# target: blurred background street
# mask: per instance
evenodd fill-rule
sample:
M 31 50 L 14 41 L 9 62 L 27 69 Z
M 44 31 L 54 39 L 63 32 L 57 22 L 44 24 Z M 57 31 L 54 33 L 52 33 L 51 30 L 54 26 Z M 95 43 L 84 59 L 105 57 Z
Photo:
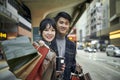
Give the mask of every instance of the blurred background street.
M 56 14 L 62 11 L 67 12 L 72 17 L 72 21 L 70 27 L 70 31 L 67 36 L 69 39 L 77 44 L 77 61 L 80 63 L 84 70 L 84 72 L 89 72 L 93 80 L 120 80 L 120 28 L 120 0 L 0 0 L 0 71 L 1 73 L 5 67 L 6 69 L 6 61 L 4 67 L 3 65 L 3 61 L 1 60 L 6 60 L 5 56 L 1 43 L 7 40 L 15 39 L 16 38 L 21 36 L 25 36 L 29 38 L 31 44 L 35 41 L 37 41 L 42 38 L 39 35 L 39 25 L 41 21 L 45 18 L 53 18 L 57 15 Z M 12 74 L 7 72 L 10 70 L 9 69 L 8 67 L 7 70 L 3 73 L 8 73 L 8 77 Z M 13 63 L 17 61 L 13 61 L 12 63 Z
M 80 63 L 83 69 L 84 74 L 85 73 L 89 72 L 91 76 L 92 79 L 95 80 L 120 80 L 120 58 L 118 57 L 113 57 L 107 56 L 105 52 L 100 52 L 92 53 L 86 52 L 83 50 L 77 50 L 77 58 L 76 58 L 78 63 Z

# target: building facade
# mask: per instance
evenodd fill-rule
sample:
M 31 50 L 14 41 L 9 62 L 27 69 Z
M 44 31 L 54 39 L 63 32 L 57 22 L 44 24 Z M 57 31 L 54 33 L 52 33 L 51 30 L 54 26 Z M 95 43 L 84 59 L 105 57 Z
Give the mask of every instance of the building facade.
M 109 33 L 110 43 L 117 46 L 120 46 L 120 8 L 119 10 L 120 4 L 120 0 L 109 0 L 110 8 L 110 24 Z
M 32 31 L 31 20 L 30 15 L 31 17 L 29 9 L 24 5 L 22 3 L 18 2 L 15 0 L 0 0 L 0 41 L 6 40 L 7 39 L 11 39 L 16 37 L 21 36 L 23 35 L 29 37 L 32 41 Z
M 83 43 L 83 36 L 85 36 L 84 41 L 84 42 L 89 43 L 91 44 L 89 45 L 95 44 L 96 47 L 97 45 L 97 44 L 102 48 L 107 46 L 109 44 L 113 44 L 117 46 L 120 46 L 120 25 L 119 27 L 120 23 L 120 8 L 119 10 L 120 5 L 120 1 L 118 0 L 93 0 L 91 4 L 87 7 L 85 12 L 83 13 L 84 17 L 82 15 L 76 25 L 76 26 L 80 28 L 77 29 L 77 36 L 78 41 L 82 41 Z M 84 20 L 85 18 L 86 22 L 84 24 Z M 85 25 L 82 25 L 83 24 Z M 84 34 L 86 35 L 83 35 Z

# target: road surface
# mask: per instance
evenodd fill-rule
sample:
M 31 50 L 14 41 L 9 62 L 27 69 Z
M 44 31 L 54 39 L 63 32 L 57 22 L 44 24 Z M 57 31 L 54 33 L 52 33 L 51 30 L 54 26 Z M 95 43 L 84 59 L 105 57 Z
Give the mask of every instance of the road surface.
M 81 64 L 84 73 L 89 72 L 91 76 L 92 80 L 120 80 L 120 57 L 114 57 L 106 56 L 106 53 L 105 52 L 101 52 L 91 53 L 85 52 L 82 50 L 77 50 L 77 54 L 76 59 L 79 64 Z

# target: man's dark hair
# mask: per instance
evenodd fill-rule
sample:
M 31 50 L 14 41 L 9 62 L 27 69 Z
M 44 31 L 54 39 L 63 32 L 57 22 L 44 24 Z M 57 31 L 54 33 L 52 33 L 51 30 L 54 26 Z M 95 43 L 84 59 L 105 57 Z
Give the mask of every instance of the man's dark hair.
M 46 18 L 42 20 L 39 26 L 39 30 L 41 35 L 43 31 L 46 27 L 48 23 L 50 26 L 53 26 L 53 27 L 55 30 L 58 30 L 56 29 L 56 24 L 54 20 L 49 18 Z M 41 36 L 42 36 L 42 35 Z
M 61 12 L 57 14 L 55 18 L 54 16 L 55 21 L 57 22 L 60 17 L 62 17 L 66 19 L 71 23 L 72 19 L 70 15 L 68 13 L 64 12 Z

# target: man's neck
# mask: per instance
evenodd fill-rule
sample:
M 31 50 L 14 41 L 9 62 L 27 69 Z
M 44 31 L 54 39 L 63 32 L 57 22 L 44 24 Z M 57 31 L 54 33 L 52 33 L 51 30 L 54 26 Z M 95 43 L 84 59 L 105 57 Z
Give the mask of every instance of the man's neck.
M 66 36 L 58 33 L 57 36 L 57 38 L 64 39 L 65 37 Z

